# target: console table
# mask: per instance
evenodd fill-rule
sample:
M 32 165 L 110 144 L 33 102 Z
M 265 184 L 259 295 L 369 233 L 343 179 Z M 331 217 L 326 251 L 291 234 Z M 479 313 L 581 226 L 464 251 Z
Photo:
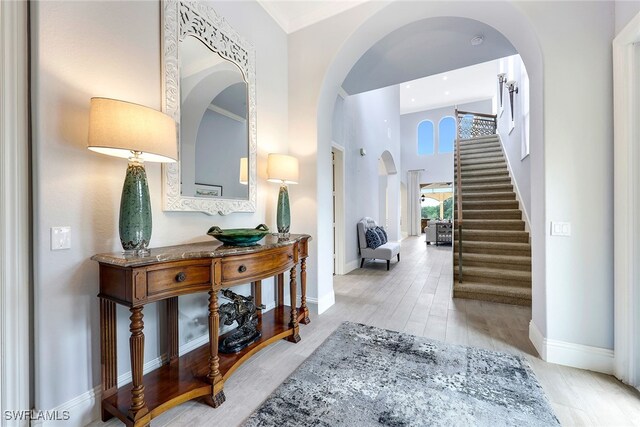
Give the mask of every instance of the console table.
M 100 322 L 102 394 L 101 408 L 103 422 L 115 416 L 129 426 L 147 426 L 154 417 L 167 410 L 186 401 L 201 397 L 211 406 L 217 407 L 225 401 L 224 382 L 240 365 L 260 349 L 282 338 L 295 343 L 300 341 L 299 322 L 309 324 L 309 312 L 306 302 L 306 263 L 309 235 L 292 235 L 285 239 L 269 235 L 258 245 L 247 247 L 228 247 L 216 242 L 208 242 L 151 249 L 150 256 L 130 257 L 120 253 L 98 254 L 91 258 L 99 263 L 100 285 Z M 226 336 L 219 336 L 219 312 L 218 293 L 221 289 L 251 282 L 256 305 L 261 304 L 262 279 L 276 276 L 277 303 L 275 309 L 259 314 L 259 325 L 263 335 L 259 340 L 235 354 L 218 354 L 218 342 Z M 179 358 L 178 351 L 178 296 L 197 292 L 209 292 L 208 309 L 209 342 Z M 144 350 L 143 305 L 162 300 L 166 302 L 167 326 L 167 364 L 143 376 Z M 130 354 L 132 373 L 132 383 L 117 388 L 116 304 L 124 305 L 130 309 Z M 287 270 L 291 273 L 289 287 L 291 307 L 284 305 L 284 274 Z M 300 263 L 301 307 L 297 309 L 297 267 Z

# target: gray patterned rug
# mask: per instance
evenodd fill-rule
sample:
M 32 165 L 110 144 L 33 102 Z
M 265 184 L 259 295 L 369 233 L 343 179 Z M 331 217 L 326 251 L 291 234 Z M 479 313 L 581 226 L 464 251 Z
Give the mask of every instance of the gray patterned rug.
M 438 426 L 557 426 L 559 423 L 531 369 L 522 357 L 470 347 L 458 346 L 354 323 L 345 322 L 282 384 L 269 397 L 245 422 L 244 426 Z

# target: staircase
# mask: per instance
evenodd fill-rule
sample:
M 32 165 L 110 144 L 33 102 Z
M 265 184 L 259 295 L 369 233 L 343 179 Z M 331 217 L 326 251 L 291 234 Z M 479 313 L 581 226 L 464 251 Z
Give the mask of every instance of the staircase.
M 454 217 L 457 234 L 454 246 L 454 297 L 530 306 L 531 302 L 531 246 L 513 186 L 502 148 L 494 127 L 491 134 L 462 139 L 457 142 L 456 163 L 460 160 L 454 185 L 455 202 Z

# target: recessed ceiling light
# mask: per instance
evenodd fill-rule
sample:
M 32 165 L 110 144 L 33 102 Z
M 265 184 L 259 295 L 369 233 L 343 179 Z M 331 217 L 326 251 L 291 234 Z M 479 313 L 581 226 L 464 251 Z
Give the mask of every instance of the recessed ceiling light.
M 411 98 L 411 101 L 414 102 L 415 102 L 415 98 Z
M 408 84 L 404 87 L 408 89 L 412 86 L 409 84 Z
M 483 43 L 484 38 L 482 35 L 478 35 L 474 37 L 470 40 L 472 46 L 477 46 Z
M 385 118 L 384 123 L 387 123 L 387 119 L 386 120 Z
M 448 79 L 448 75 L 447 77 L 446 75 L 442 77 L 442 80 L 446 81 Z
M 451 93 L 449 91 L 445 91 L 444 93 L 445 95 L 449 95 Z

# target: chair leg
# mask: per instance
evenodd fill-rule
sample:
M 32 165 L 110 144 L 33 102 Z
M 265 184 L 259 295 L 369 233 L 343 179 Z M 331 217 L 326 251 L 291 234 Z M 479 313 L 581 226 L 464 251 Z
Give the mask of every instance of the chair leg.
M 390 260 L 387 260 L 387 271 L 391 270 L 390 269 Z
M 399 263 L 400 261 L 400 254 L 397 254 L 397 259 Z
M 363 268 L 365 259 L 363 258 L 361 259 L 360 268 Z

